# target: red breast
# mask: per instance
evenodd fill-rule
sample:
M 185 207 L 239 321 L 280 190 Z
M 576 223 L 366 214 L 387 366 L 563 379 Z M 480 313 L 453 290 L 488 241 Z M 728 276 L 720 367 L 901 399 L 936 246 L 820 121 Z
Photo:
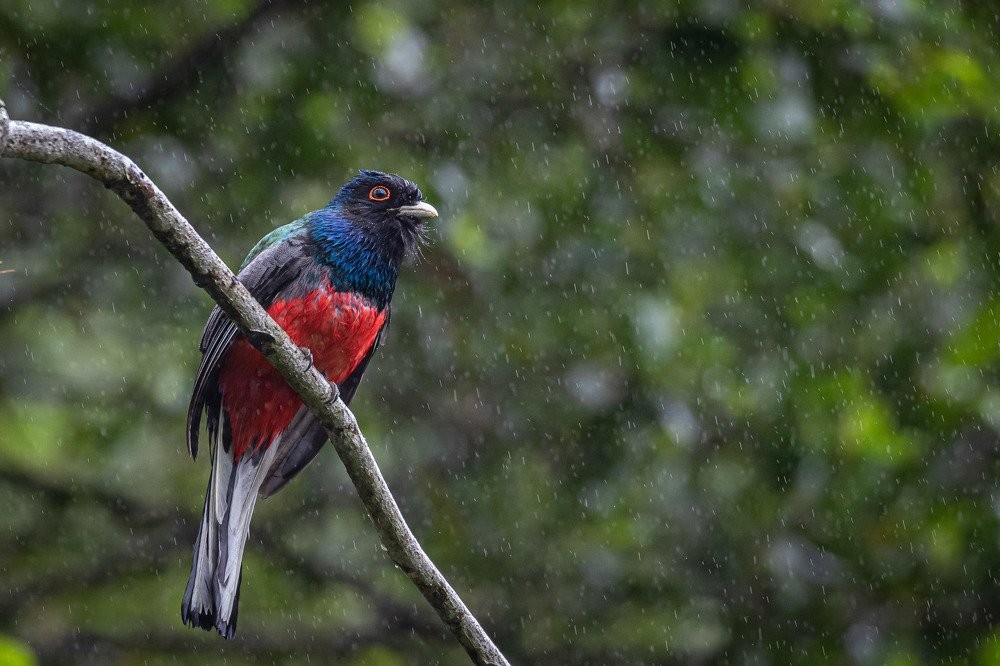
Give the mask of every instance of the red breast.
M 371 347 L 385 320 L 386 312 L 377 310 L 367 299 L 356 294 L 335 291 L 328 286 L 295 299 L 275 301 L 267 310 L 297 345 L 310 349 L 316 367 L 332 382 L 340 383 L 347 379 Z M 232 430 L 233 453 L 236 460 L 246 451 L 271 442 L 289 423 L 301 405 L 301 401 L 263 356 L 241 337 L 231 348 L 221 366 L 219 383 L 223 396 L 223 407 L 229 417 Z

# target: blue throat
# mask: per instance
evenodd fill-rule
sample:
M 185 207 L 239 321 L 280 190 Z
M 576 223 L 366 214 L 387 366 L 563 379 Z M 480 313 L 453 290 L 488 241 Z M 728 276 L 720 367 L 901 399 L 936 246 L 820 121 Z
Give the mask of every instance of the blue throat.
M 367 298 L 380 310 L 385 308 L 391 300 L 399 270 L 399 261 L 384 250 L 379 249 L 377 241 L 369 232 L 345 219 L 337 209 L 335 202 L 325 208 L 311 214 L 308 225 L 311 238 L 318 248 L 317 258 L 329 271 L 332 284 L 337 290 L 357 292 Z

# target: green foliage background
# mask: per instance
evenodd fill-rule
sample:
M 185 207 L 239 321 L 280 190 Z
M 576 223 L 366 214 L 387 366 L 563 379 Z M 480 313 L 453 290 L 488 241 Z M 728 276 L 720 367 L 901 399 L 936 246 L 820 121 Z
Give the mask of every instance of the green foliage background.
M 390 334 L 353 406 L 398 499 L 424 546 L 513 660 L 520 663 L 1000 663 L 998 517 L 1000 278 L 1000 28 L 991 4 L 918 1 L 726 2 L 356 3 L 214 0 L 162 3 L 7 0 L 0 5 L 0 93 L 13 117 L 88 131 L 134 158 L 232 266 L 267 231 L 322 205 L 357 168 L 393 170 L 418 182 L 441 213 L 430 250 L 401 277 Z M 0 294 L 0 661 L 18 663 L 241 663 L 464 663 L 465 655 L 382 551 L 334 454 L 323 455 L 287 490 L 258 506 L 244 573 L 239 639 L 233 642 L 181 627 L 178 612 L 208 468 L 185 457 L 183 420 L 209 301 L 114 195 L 66 169 L 5 160 L 0 168 Z

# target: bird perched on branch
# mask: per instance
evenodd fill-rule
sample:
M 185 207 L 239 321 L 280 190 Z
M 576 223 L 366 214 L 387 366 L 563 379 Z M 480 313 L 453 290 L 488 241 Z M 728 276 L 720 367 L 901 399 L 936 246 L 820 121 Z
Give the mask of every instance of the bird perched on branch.
M 391 300 L 402 261 L 422 238 L 423 222 L 438 215 L 415 184 L 395 175 L 363 170 L 345 185 L 328 205 L 268 234 L 253 248 L 237 277 L 298 346 L 308 349 L 317 368 L 336 385 L 345 404 L 350 402 L 389 320 Z M 212 457 L 212 468 L 190 576 L 182 604 L 183 622 L 232 638 L 235 634 L 243 554 L 256 497 L 272 496 L 312 459 L 326 441 L 324 428 L 270 364 L 237 329 L 233 322 L 216 306 L 207 322 L 200 345 L 202 354 L 187 417 L 187 441 L 192 457 L 197 455 L 201 418 L 205 413 Z

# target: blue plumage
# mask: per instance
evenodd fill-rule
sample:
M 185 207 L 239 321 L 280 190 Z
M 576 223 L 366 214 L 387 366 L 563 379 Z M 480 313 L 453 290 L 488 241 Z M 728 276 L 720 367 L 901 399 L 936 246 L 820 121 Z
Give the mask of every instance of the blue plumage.
M 339 290 L 357 292 L 367 297 L 381 309 L 390 302 L 403 258 L 420 238 L 422 227 L 420 222 L 428 211 L 418 209 L 423 195 L 417 186 L 398 176 L 365 170 L 341 189 L 329 204 L 269 233 L 256 244 L 244 261 L 241 270 L 263 251 L 277 244 L 299 236 L 307 236 L 310 244 L 316 251 L 316 259 L 328 270 L 331 280 Z M 390 195 L 384 200 L 374 200 L 369 197 L 372 190 L 384 186 Z M 412 215 L 398 215 L 401 204 L 404 209 L 408 205 L 416 212 Z
M 378 246 L 378 240 L 346 220 L 328 207 L 316 213 L 317 220 L 310 228 L 311 238 L 320 250 L 319 259 L 329 270 L 331 281 L 337 290 L 357 292 L 364 295 L 380 309 L 386 308 L 391 299 L 398 275 L 400 259 L 386 253 L 384 248 Z

